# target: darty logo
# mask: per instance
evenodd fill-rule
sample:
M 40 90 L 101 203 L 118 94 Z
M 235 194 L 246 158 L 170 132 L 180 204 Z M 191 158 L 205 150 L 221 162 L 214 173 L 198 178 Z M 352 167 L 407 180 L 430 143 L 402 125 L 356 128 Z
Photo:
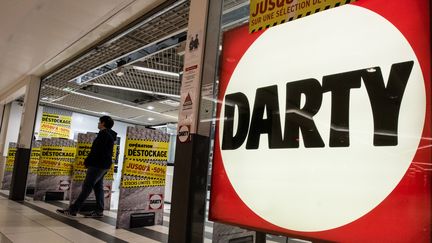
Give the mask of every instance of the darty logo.
M 242 54 L 228 53 L 235 60 L 239 59 L 228 81 L 220 80 L 225 91 L 221 108 L 218 141 L 223 168 L 230 183 L 242 202 L 259 217 L 274 225 L 291 230 L 312 232 L 333 229 L 350 223 L 365 215 L 383 202 L 397 186 L 406 173 L 417 151 L 424 127 L 426 104 L 424 80 L 418 60 L 410 44 L 396 27 L 381 16 L 367 9 L 350 5 L 346 5 L 265 30 Z M 235 49 L 242 41 L 229 39 L 223 51 Z M 271 203 L 261 193 L 272 195 Z
M 163 200 L 163 195 L 161 194 L 151 194 L 149 197 L 149 208 L 150 210 L 154 210 L 161 209 L 163 205 L 163 203 L 162 198 Z
M 302 132 L 305 147 L 324 147 L 325 144 L 313 120 L 314 115 L 319 112 L 322 103 L 323 93 L 329 92 L 331 96 L 331 128 L 329 142 L 329 147 L 349 147 L 349 119 L 350 111 L 349 107 L 351 90 L 361 88 L 362 80 L 366 88 L 370 103 L 372 111 L 374 127 L 374 137 L 373 142 L 375 146 L 397 146 L 398 138 L 397 134 L 399 111 L 405 88 L 413 66 L 413 60 L 392 65 L 388 81 L 385 83 L 380 67 L 375 67 L 324 76 L 322 80 L 322 87 L 318 80 L 312 78 L 286 83 L 284 135 L 282 134 L 278 88 L 276 85 L 259 88 L 256 91 L 251 117 L 249 98 L 242 92 L 225 95 L 225 113 L 222 146 L 222 150 L 230 150 L 239 148 L 247 138 L 246 149 L 258 149 L 261 134 L 268 134 L 268 145 L 269 149 L 294 148 L 299 148 L 299 131 Z M 236 107 L 238 111 L 238 126 L 234 135 L 234 119 Z M 302 94 L 305 98 L 305 104 L 300 107 Z

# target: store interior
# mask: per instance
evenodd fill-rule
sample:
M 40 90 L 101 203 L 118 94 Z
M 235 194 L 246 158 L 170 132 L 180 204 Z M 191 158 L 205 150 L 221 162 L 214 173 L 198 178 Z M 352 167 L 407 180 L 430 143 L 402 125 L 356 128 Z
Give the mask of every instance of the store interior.
M 121 140 L 117 167 L 122 168 L 127 126 L 134 126 L 162 130 L 170 135 L 170 143 L 168 159 L 166 193 L 165 202 L 170 202 L 175 149 L 177 124 L 180 96 L 180 90 L 189 14 L 189 1 L 179 1 L 161 10 L 149 18 L 143 15 L 142 20 L 132 25 L 128 29 L 118 32 L 114 37 L 104 40 L 96 46 L 74 60 L 42 77 L 39 105 L 34 132 L 36 140 L 41 140 L 40 131 L 43 109 L 47 107 L 59 111 L 72 112 L 69 138 L 76 141 L 79 133 L 97 132 L 98 118 L 105 115 L 112 117 L 116 121 L 113 130 L 117 132 Z M 224 2 L 223 28 L 228 29 L 243 23 L 247 21 L 249 1 L 241 0 L 229 0 Z M 21 97 L 11 103 L 10 114 L 8 124 L 20 124 L 24 98 Z M 3 156 L 7 156 L 9 143 L 18 141 L 19 126 L 10 125 L 7 132 Z M 119 184 L 121 175 L 120 170 L 115 170 L 113 190 L 115 196 Z M 118 198 L 114 196 L 112 205 L 114 210 Z

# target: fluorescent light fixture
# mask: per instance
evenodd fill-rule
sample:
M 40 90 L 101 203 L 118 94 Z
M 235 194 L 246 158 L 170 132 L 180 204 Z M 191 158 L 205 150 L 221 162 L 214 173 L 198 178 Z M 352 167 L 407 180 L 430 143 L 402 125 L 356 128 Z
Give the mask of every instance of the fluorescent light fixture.
M 163 104 L 168 105 L 174 107 L 178 107 L 180 104 L 180 102 L 168 99 L 167 100 L 159 101 L 160 104 Z
M 166 96 L 167 97 L 180 98 L 180 95 L 176 95 L 172 94 L 164 93 L 150 91 L 138 89 L 125 87 L 120 86 L 110 85 L 98 83 L 92 83 L 92 85 L 97 86 L 110 88 L 129 91 L 135 92 L 139 92 L 154 95 Z
M 169 115 L 147 109 L 146 109 L 139 107 L 126 104 L 120 102 L 114 101 L 108 99 L 102 98 L 95 96 L 87 94 L 74 91 L 64 91 L 66 92 L 77 95 L 85 97 L 102 101 L 109 103 L 120 105 L 126 107 L 144 111 L 152 113 L 163 116 L 170 117 L 168 118 L 178 119 L 178 117 Z M 58 90 L 62 90 L 58 88 L 53 86 L 51 87 Z M 102 112 L 98 112 L 99 114 Z M 123 118 L 121 119 L 125 119 L 127 118 Z M 55 104 L 58 105 L 60 104 Z
M 114 101 L 107 99 L 102 98 L 91 95 L 78 92 L 74 91 L 69 91 L 69 93 L 85 97 L 94 99 L 107 102 L 110 103 L 120 105 L 122 105 L 122 103 Z
M 150 105 L 146 107 L 148 108 L 146 109 L 153 110 L 154 108 L 154 107 Z
M 181 74 L 172 72 L 165 71 L 154 69 L 144 67 L 133 65 L 132 66 L 133 68 L 137 70 L 146 72 L 159 74 L 168 76 L 177 77 L 177 78 L 181 76 L 179 75 Z

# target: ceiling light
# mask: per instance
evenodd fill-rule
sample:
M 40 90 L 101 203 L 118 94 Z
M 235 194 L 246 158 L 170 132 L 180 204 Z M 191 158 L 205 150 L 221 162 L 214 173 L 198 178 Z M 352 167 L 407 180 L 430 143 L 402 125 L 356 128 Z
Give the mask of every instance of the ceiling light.
M 69 91 L 69 93 L 73 94 L 90 98 L 98 100 L 103 101 L 114 104 L 119 105 L 126 107 L 144 111 L 156 114 L 163 116 L 169 117 L 174 119 L 178 119 L 178 117 L 177 116 L 173 116 L 166 114 L 150 110 L 135 106 L 126 104 L 119 102 L 91 95 L 79 92 L 73 91 Z
M 160 104 L 163 104 L 168 105 L 174 107 L 178 107 L 180 104 L 180 102 L 168 99 L 167 100 L 159 101 Z
M 133 68 L 137 70 L 146 72 L 159 74 L 168 76 L 177 77 L 177 78 L 181 76 L 179 75 L 181 74 L 172 72 L 165 71 L 154 69 L 144 67 L 133 65 L 132 66 Z
M 164 93 L 150 91 L 138 89 L 125 87 L 120 86 L 110 85 L 98 83 L 92 83 L 92 85 L 97 86 L 110 88 L 129 91 L 135 92 L 139 92 L 154 95 L 166 96 L 167 97 L 180 98 L 180 95 L 176 95 L 172 94 Z
M 153 121 L 155 119 L 151 117 L 150 117 L 146 119 L 149 121 Z
M 147 109 L 152 110 L 155 108 L 152 106 L 147 106 Z

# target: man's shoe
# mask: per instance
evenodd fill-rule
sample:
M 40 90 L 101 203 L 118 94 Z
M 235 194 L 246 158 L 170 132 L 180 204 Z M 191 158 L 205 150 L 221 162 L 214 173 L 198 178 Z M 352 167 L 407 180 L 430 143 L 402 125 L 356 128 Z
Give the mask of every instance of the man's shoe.
M 69 217 L 73 216 L 73 217 L 77 215 L 76 212 L 73 212 L 68 209 L 57 209 L 56 212 L 62 215 Z
M 83 213 L 84 217 L 89 218 L 103 218 L 104 216 L 105 215 L 101 212 L 91 211 L 92 212 Z

